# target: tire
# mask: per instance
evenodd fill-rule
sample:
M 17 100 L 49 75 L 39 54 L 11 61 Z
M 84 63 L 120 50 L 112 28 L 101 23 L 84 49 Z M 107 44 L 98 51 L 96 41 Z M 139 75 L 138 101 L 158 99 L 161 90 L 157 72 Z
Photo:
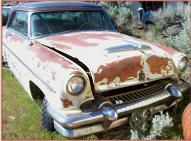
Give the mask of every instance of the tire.
M 8 65 L 7 59 L 6 61 L 2 55 L 2 66 L 6 68 L 9 68 Z
M 42 128 L 47 130 L 50 131 L 54 131 L 55 130 L 54 127 L 53 119 L 51 118 L 47 110 L 47 106 L 48 102 L 44 97 L 41 107 L 41 126 Z

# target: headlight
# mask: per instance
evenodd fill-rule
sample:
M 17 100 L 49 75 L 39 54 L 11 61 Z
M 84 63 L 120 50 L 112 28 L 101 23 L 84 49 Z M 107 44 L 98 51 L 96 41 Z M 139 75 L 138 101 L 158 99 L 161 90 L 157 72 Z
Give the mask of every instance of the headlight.
M 69 94 L 73 95 L 77 95 L 81 94 L 85 87 L 86 83 L 85 84 L 85 79 L 83 77 L 79 76 L 74 76 L 70 78 L 68 82 L 66 87 L 68 88 L 66 88 Z
M 185 57 L 183 57 L 179 60 L 178 65 L 178 70 L 182 72 L 183 71 L 185 70 L 188 65 L 188 59 Z

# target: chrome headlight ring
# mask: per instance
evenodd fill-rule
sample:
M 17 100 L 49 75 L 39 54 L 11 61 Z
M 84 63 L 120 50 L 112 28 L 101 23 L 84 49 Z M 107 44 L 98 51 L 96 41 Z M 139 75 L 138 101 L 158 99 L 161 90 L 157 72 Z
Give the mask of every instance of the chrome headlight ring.
M 188 59 L 185 55 L 181 53 L 177 53 L 176 55 L 172 56 L 172 58 L 178 71 L 181 72 L 181 73 L 185 71 L 188 66 Z
M 67 93 L 73 96 L 77 96 L 81 95 L 86 88 L 86 80 L 83 76 L 79 75 L 75 75 L 71 76 L 66 85 L 66 89 Z
M 185 56 L 181 58 L 178 63 L 178 69 L 181 73 L 182 72 L 188 67 L 188 61 L 187 56 L 186 58 Z

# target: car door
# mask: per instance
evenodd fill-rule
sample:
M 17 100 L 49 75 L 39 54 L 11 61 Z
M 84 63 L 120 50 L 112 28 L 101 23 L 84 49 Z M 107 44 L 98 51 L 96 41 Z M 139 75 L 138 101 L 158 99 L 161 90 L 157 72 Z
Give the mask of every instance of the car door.
M 23 11 L 14 11 L 11 15 L 8 23 L 6 28 L 5 29 L 3 37 L 3 43 L 4 49 L 7 55 L 7 59 L 9 67 L 16 77 L 20 82 L 24 88 L 27 88 L 28 87 L 28 83 L 26 65 L 27 57 L 26 59 L 27 54 L 26 50 L 28 47 L 28 42 L 29 44 L 28 37 L 28 16 L 27 12 Z

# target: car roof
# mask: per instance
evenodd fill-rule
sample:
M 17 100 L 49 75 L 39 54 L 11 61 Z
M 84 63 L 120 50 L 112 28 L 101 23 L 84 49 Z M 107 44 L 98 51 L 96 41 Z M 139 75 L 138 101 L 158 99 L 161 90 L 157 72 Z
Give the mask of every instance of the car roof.
M 16 6 L 18 9 L 18 7 L 23 8 L 28 8 L 32 9 L 41 8 L 56 7 L 64 7 L 64 6 L 68 7 L 69 6 L 84 7 L 88 6 L 86 7 L 101 7 L 93 3 L 87 2 L 66 2 L 56 1 L 58 2 L 54 1 L 47 1 L 45 2 L 27 2 L 21 3 Z

